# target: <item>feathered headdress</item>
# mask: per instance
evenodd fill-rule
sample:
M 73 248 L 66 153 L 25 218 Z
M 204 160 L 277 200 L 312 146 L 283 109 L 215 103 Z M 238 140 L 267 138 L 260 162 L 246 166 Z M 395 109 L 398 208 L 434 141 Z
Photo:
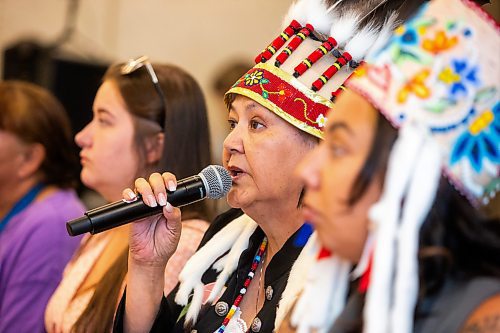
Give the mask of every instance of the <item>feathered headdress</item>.
M 353 72 L 368 52 L 378 45 L 384 44 L 397 24 L 398 19 L 404 18 L 402 9 L 409 0 L 300 0 L 292 5 L 285 19 L 286 23 L 281 34 L 272 41 L 256 58 L 256 65 L 251 69 L 230 88 L 225 97 L 227 102 L 231 94 L 239 94 L 254 100 L 298 128 L 318 138 L 323 138 L 323 130 L 326 120 L 325 114 L 332 106 L 335 98 L 343 88 L 342 84 Z M 247 246 L 249 238 L 257 226 L 247 215 L 233 221 L 216 235 L 188 261 L 180 276 L 180 287 L 175 299 L 176 303 L 182 305 L 190 304 L 186 316 L 186 324 L 195 323 L 203 302 L 203 286 L 201 279 L 203 272 L 212 267 L 220 272 L 214 288 L 207 301 L 209 305 L 219 294 L 227 280 L 236 268 L 239 256 Z M 294 302 L 305 281 L 301 277 L 303 270 L 295 266 L 277 312 L 276 327 Z M 316 258 L 317 247 L 311 245 L 299 257 L 298 263 L 302 263 L 304 268 L 311 263 L 311 258 Z M 338 281 L 347 281 L 348 265 L 337 258 L 330 258 L 333 264 L 342 266 L 331 274 L 339 272 Z M 337 304 L 342 302 L 342 290 L 336 296 Z M 229 253 L 214 264 L 215 259 L 226 253 L 230 249 Z
M 384 49 L 374 54 L 349 82 L 348 87 L 364 96 L 399 130 L 399 136 L 392 150 L 381 200 L 369 211 L 373 226 L 371 233 L 375 243 L 372 249 L 373 262 L 364 315 L 365 332 L 412 332 L 414 311 L 418 293 L 418 243 L 419 231 L 433 203 L 442 171 L 454 186 L 476 206 L 487 203 L 500 189 L 500 40 L 500 27 L 472 1 L 434 0 L 424 7 L 414 19 L 398 29 Z
M 374 45 L 384 44 L 397 23 L 397 12 L 406 1 L 374 0 L 300 0 L 292 5 L 285 19 L 286 24 L 282 32 L 256 58 L 256 66 L 249 70 L 226 94 L 226 102 L 229 95 L 238 94 L 251 98 L 298 128 L 318 138 L 323 138 L 323 130 L 326 120 L 325 114 L 333 105 L 333 101 L 343 89 L 342 85 Z

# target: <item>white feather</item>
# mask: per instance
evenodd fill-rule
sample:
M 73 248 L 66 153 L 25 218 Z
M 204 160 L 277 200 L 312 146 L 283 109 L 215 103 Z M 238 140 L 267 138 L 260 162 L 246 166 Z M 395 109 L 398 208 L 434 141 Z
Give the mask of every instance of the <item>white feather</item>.
M 361 22 L 380 7 L 380 6 L 384 5 L 387 1 L 388 0 L 376 0 L 372 1 L 364 1 L 365 6 L 364 14 L 361 18 L 359 22 Z M 360 13 L 363 13 L 363 11 L 360 11 Z
M 310 0 L 307 4 L 306 8 L 307 18 L 308 23 L 313 25 L 316 31 L 318 31 L 323 34 L 327 34 L 329 33 L 334 19 L 333 15 L 328 14 L 326 5 L 324 0 Z
M 368 58 L 378 53 L 385 45 L 392 35 L 395 29 L 399 24 L 396 20 L 398 15 L 397 16 L 397 12 L 394 11 L 387 17 L 381 30 L 376 40 L 370 49 L 367 54 L 367 58 Z
M 355 13 L 351 13 L 341 17 L 333 23 L 330 32 L 330 36 L 334 38 L 338 43 L 340 45 L 347 41 L 350 37 L 354 34 L 358 24 L 359 15 Z
M 188 304 L 190 295 L 193 295 L 189 309 L 186 315 L 186 324 L 190 322 L 195 323 L 197 319 L 203 300 L 204 288 L 201 278 L 204 273 L 216 260 L 218 270 L 223 263 L 223 271 L 217 280 L 218 285 L 223 285 L 236 266 L 239 256 L 234 253 L 236 251 L 243 252 L 245 245 L 243 244 L 248 244 L 248 239 L 257 226 L 256 222 L 246 215 L 242 215 L 231 222 L 222 229 L 190 258 L 179 275 L 180 285 L 174 301 L 179 305 L 184 306 Z M 217 259 L 229 250 L 231 250 L 224 258 L 224 260 L 217 260 Z M 234 249 L 235 243 L 239 245 Z M 219 292 L 223 288 L 218 288 Z
M 369 23 L 346 44 L 345 50 L 350 53 L 354 61 L 358 62 L 362 60 L 364 56 L 368 51 L 371 46 L 373 45 L 377 38 L 378 33 L 378 29 Z

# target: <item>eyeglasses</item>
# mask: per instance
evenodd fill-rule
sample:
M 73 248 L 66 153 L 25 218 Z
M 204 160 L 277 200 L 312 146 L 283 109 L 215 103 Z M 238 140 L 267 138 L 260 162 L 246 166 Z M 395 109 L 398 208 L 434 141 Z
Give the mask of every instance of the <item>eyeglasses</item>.
M 140 68 L 145 67 L 158 94 L 162 105 L 163 111 L 158 121 L 163 130 L 165 124 L 166 108 L 166 99 L 164 94 L 161 88 L 156 74 L 147 56 L 142 56 L 136 59 L 131 59 L 121 67 L 121 75 L 128 75 L 134 72 Z

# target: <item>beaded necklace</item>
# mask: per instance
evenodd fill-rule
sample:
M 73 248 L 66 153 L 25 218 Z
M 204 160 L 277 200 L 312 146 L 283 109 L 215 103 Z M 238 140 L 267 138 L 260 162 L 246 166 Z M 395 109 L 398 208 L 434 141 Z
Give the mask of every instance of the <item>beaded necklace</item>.
M 256 270 L 262 258 L 267 246 L 267 237 L 264 238 L 254 258 L 249 272 L 246 278 L 238 296 L 236 298 L 228 313 L 223 321 L 221 326 L 217 331 L 217 333 L 223 333 L 225 330 L 227 325 L 239 307 L 239 305 L 243 299 L 243 298 L 246 293 L 248 287 L 254 276 Z

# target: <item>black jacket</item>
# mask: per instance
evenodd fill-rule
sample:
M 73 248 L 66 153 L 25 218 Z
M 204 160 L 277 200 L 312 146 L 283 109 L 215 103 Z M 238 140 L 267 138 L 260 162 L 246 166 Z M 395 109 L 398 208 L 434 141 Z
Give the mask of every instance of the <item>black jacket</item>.
M 184 330 L 184 316 L 180 317 L 183 307 L 175 304 L 174 300 L 178 285 L 167 297 L 162 299 L 160 309 L 152 328 L 150 332 L 174 333 L 189 332 L 194 329 L 199 333 L 212 333 L 219 328 L 227 313 L 220 310 L 222 308 L 230 308 L 238 294 L 249 271 L 254 256 L 264 237 L 263 231 L 258 227 L 250 238 L 248 249 L 243 252 L 239 260 L 237 268 L 227 281 L 225 291 L 215 305 L 202 307 L 196 325 Z M 264 280 L 266 293 L 265 302 L 257 317 L 262 325 L 252 325 L 250 332 L 273 332 L 277 306 L 285 288 L 291 268 L 303 248 L 294 244 L 296 232 L 273 257 L 266 270 Z M 205 234 L 200 247 L 210 239 L 227 224 L 242 214 L 241 210 L 232 209 L 217 217 Z M 120 303 L 115 319 L 114 332 L 123 332 L 123 317 L 125 305 L 125 293 Z M 210 269 L 203 274 L 202 281 L 205 285 L 216 281 L 217 274 L 216 270 Z M 215 310 L 218 303 L 219 315 Z M 227 303 L 227 307 L 223 304 L 221 302 Z M 259 330 L 255 329 L 260 326 Z

